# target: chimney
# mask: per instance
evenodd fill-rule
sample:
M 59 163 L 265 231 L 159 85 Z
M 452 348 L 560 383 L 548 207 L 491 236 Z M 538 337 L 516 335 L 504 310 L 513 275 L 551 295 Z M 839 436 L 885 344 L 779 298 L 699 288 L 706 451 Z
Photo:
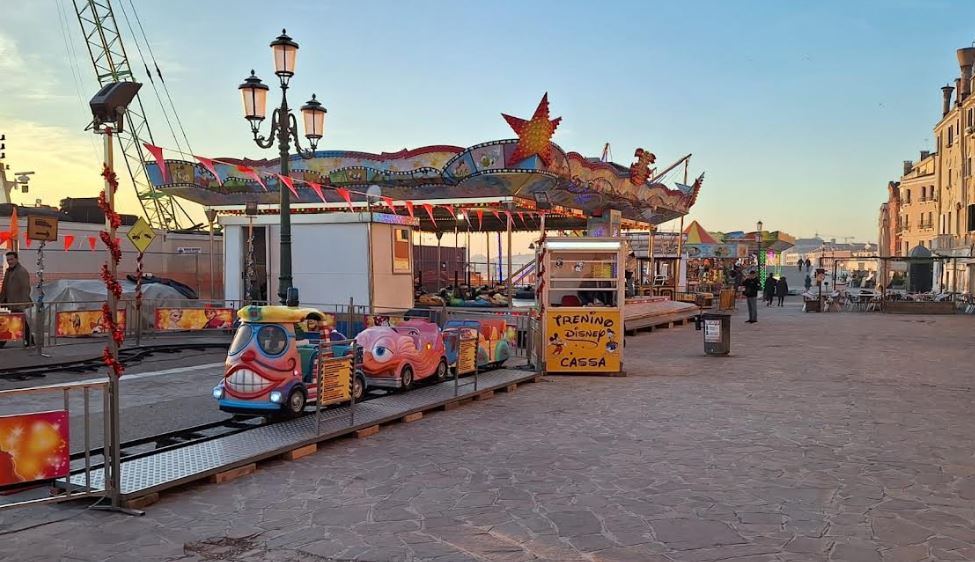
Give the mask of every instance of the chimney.
M 909 161 L 903 161 L 903 175 L 907 175 L 910 174 L 913 168 L 913 162 L 908 160 Z
M 960 88 L 958 98 L 963 101 L 971 94 L 972 67 L 975 62 L 975 47 L 968 47 L 966 48 L 958 49 L 956 53 L 960 68 Z
M 961 79 L 956 77 L 955 82 L 955 88 L 956 92 L 955 99 L 955 105 L 960 107 L 962 102 L 962 98 L 961 93 L 962 93 L 961 86 Z
M 943 118 L 950 111 L 952 94 L 954 87 L 947 85 L 941 88 L 943 94 Z
M 931 152 L 924 150 L 920 152 L 920 160 L 923 160 L 929 157 Z

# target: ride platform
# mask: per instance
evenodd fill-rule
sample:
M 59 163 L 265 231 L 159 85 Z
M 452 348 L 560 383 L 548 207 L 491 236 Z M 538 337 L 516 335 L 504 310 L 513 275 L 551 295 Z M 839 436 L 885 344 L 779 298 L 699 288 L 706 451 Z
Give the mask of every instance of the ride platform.
M 508 368 L 495 370 L 441 383 L 376 398 L 360 403 L 322 410 L 318 420 L 313 412 L 295 419 L 261 426 L 235 434 L 121 461 L 121 493 L 123 501 L 129 505 L 147 505 L 139 500 L 178 486 L 205 479 L 224 481 L 230 475 L 249 472 L 257 462 L 283 456 L 297 458 L 318 444 L 351 434 L 362 437 L 376 432 L 382 425 L 402 421 L 413 421 L 425 412 L 436 409 L 450 410 L 466 402 L 488 398 L 496 391 L 508 391 L 520 383 L 535 382 L 541 374 L 529 369 Z M 98 468 L 91 471 L 91 479 L 88 483 L 83 472 L 71 476 L 71 485 L 96 491 L 104 490 L 104 468 Z

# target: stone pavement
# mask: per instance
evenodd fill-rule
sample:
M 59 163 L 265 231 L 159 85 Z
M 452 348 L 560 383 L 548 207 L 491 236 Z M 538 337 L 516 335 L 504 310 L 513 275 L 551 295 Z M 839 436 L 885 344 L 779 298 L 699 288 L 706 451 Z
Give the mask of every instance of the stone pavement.
M 975 559 L 975 444 L 971 357 L 972 316 L 936 317 L 801 313 L 795 303 L 782 309 L 760 309 L 760 323 L 747 326 L 740 310 L 733 322 L 733 357 L 703 357 L 701 333 L 685 327 L 627 338 L 625 378 L 552 377 L 511 394 L 389 428 L 366 440 L 341 440 L 300 461 L 265 464 L 256 474 L 222 485 L 197 486 L 166 494 L 141 519 L 73 508 L 17 511 L 0 514 L 0 533 L 40 521 L 39 516 L 71 519 L 0 536 L 0 560 L 47 560 L 316 561 L 327 560 L 559 560 L 679 562 L 825 560 L 895 562 Z

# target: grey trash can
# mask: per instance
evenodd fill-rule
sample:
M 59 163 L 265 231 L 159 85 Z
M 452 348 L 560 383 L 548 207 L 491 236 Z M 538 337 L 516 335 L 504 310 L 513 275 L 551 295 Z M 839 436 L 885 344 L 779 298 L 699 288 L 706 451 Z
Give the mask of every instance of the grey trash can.
M 730 353 L 731 339 L 731 315 L 718 313 L 706 313 L 702 315 L 702 320 L 704 336 L 704 350 L 707 355 L 727 355 Z

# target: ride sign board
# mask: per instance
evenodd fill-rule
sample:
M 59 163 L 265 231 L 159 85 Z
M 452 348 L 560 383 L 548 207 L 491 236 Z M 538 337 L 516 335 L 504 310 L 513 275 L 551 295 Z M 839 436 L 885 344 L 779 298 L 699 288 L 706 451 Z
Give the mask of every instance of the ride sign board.
M 146 251 L 158 234 L 155 231 L 143 217 L 139 217 L 135 224 L 128 230 L 127 237 L 139 253 L 143 253 Z
M 546 311 L 546 330 L 545 355 L 546 371 L 556 373 L 613 373 L 621 371 L 622 364 L 621 357 L 622 317 L 620 309 L 577 308 L 551 308 Z
M 0 313 L 0 341 L 22 341 L 24 337 L 25 314 L 21 313 Z
M 28 218 L 28 238 L 33 241 L 56 241 L 58 238 L 58 218 L 30 215 Z
M 318 364 L 318 401 L 320 406 L 349 401 L 351 397 L 351 389 L 353 365 L 353 355 L 333 358 L 320 358 Z
M 456 375 L 463 375 L 477 371 L 478 338 L 476 334 L 472 337 L 466 334 L 460 336 L 458 347 L 458 355 L 456 367 Z

